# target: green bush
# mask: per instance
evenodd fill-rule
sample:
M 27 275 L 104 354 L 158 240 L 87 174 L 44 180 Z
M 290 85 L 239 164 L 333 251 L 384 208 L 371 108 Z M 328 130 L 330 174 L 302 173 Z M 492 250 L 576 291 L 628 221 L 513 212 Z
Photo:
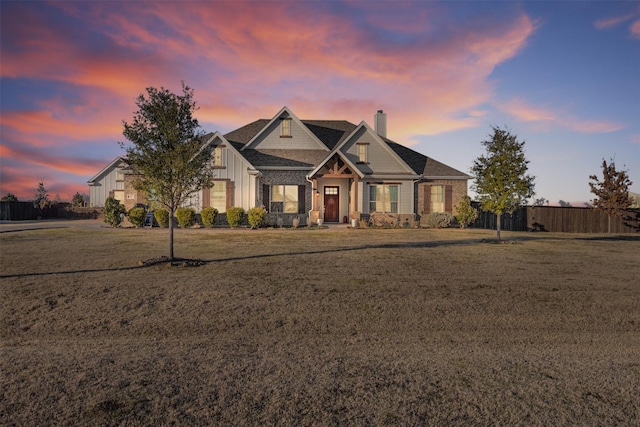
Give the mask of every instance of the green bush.
M 169 216 L 170 216 L 168 211 L 164 209 L 157 209 L 154 213 L 154 217 L 160 227 L 164 228 L 168 228 L 169 224 Z
M 475 221 L 478 216 L 478 212 L 471 204 L 471 200 L 469 196 L 464 196 L 462 200 L 456 206 L 456 218 L 461 228 L 464 228 Z
M 141 207 L 135 207 L 137 208 L 132 208 L 129 212 L 129 218 L 132 224 L 137 228 L 139 228 L 143 226 L 146 216 L 146 212 L 145 208 Z
M 176 215 L 178 223 L 181 228 L 187 228 L 193 226 L 195 223 L 196 214 L 194 209 L 187 207 L 181 207 L 176 210 Z
M 252 228 L 258 228 L 264 224 L 267 214 L 267 210 L 263 207 L 253 207 L 248 212 L 248 221 Z
M 105 202 L 105 205 L 103 210 L 104 214 L 104 222 L 108 224 L 113 227 L 117 227 L 121 222 L 123 218 L 126 211 L 124 207 L 116 198 L 108 197 Z
M 212 207 L 208 207 L 201 210 L 201 218 L 202 222 L 205 227 L 212 228 L 215 224 L 217 219 L 218 213 L 219 213 L 217 209 Z
M 235 228 L 239 226 L 242 222 L 244 218 L 245 213 L 243 208 L 239 207 L 232 207 L 227 210 L 226 214 L 228 223 L 230 227 Z
M 454 219 L 453 215 L 451 213 L 441 212 L 435 212 L 428 215 L 427 220 L 427 224 L 429 228 L 448 228 L 452 223 Z

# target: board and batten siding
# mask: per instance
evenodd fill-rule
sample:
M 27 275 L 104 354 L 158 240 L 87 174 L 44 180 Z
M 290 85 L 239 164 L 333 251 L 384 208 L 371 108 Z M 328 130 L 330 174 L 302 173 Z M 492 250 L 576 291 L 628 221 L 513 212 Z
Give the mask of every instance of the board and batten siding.
M 246 211 L 256 206 L 256 176 L 248 174 L 249 163 L 234 150 L 223 146 L 222 157 L 222 163 L 225 167 L 219 167 L 214 170 L 213 180 L 226 182 L 227 198 L 227 208 L 232 207 L 241 207 Z M 209 189 L 202 189 L 197 196 L 192 199 L 190 205 L 199 213 L 203 207 L 209 206 L 210 193 Z
M 104 207 L 105 202 L 112 191 L 125 191 L 124 180 L 117 180 L 118 168 L 114 166 L 111 170 L 100 177 L 89 187 L 90 207 Z

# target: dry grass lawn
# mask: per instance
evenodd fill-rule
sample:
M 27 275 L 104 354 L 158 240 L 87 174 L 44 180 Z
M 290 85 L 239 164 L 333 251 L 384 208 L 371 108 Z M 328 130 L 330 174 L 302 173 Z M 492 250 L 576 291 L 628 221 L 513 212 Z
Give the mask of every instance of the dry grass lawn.
M 490 243 L 496 232 L 479 230 L 176 230 L 176 256 L 207 261 L 199 267 L 138 266 L 138 262 L 166 254 L 166 230 L 101 229 L 93 231 L 72 228 L 0 233 L 1 266 L 0 277 L 0 425 L 294 425 L 298 426 L 377 425 L 640 425 L 640 236 L 621 236 L 503 233 L 512 244 Z

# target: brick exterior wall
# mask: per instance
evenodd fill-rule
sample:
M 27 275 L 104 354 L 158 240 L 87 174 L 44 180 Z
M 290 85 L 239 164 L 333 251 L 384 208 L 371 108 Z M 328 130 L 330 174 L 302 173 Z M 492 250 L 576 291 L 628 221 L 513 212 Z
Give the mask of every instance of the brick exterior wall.
M 438 185 L 451 186 L 451 203 L 452 209 L 450 213 L 454 215 L 457 213 L 455 207 L 467 193 L 467 180 L 428 180 L 421 182 L 416 185 L 417 187 L 415 194 L 416 205 L 416 211 L 419 216 L 422 216 L 426 209 L 424 197 L 425 186 Z M 447 203 L 445 199 L 445 204 Z
M 138 204 L 146 205 L 147 203 L 144 193 L 137 191 L 133 188 L 133 181 L 135 177 L 134 175 L 125 175 L 124 180 L 124 190 L 125 194 L 124 207 L 128 211 L 134 207 Z M 130 199 L 131 195 L 134 197 Z

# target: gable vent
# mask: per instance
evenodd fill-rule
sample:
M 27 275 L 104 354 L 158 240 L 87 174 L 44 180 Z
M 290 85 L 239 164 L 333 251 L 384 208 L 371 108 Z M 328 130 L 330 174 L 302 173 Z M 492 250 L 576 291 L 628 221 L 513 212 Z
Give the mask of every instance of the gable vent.
M 378 110 L 374 117 L 374 125 L 376 133 L 381 136 L 387 138 L 387 117 L 383 110 Z

